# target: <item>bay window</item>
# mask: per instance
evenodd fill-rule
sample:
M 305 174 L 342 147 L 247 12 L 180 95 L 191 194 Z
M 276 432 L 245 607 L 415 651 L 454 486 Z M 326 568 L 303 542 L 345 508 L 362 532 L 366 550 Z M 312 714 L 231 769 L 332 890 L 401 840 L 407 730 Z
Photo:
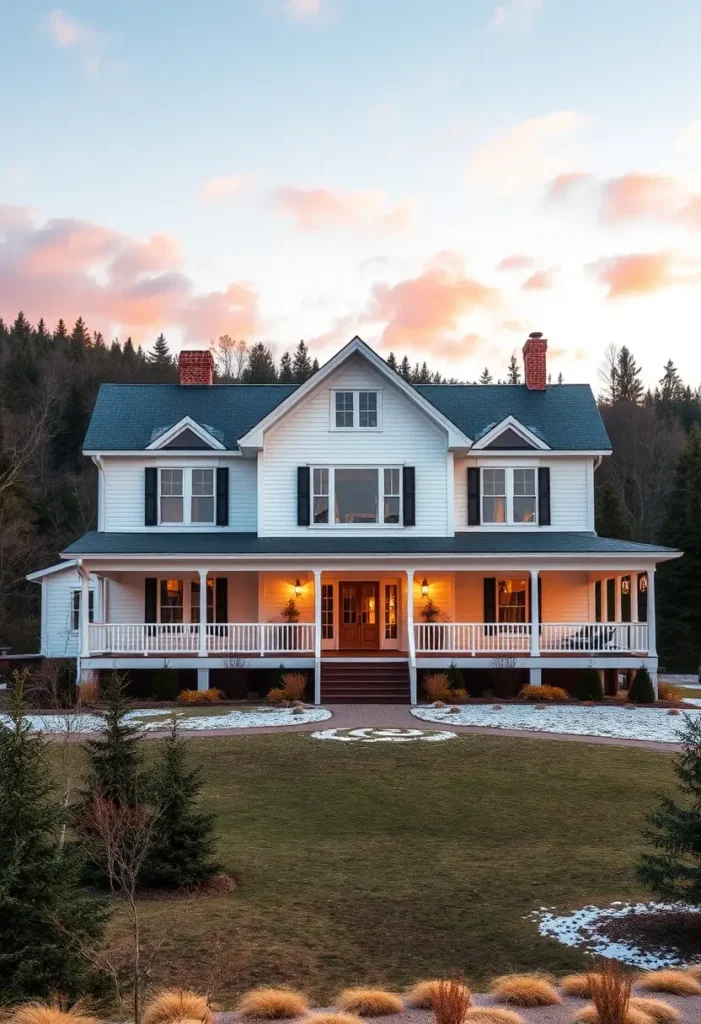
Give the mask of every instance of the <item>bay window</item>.
M 215 470 L 211 468 L 199 469 L 159 468 L 159 523 L 163 525 L 213 525 L 215 521 Z
M 401 521 L 401 471 L 399 467 L 319 467 L 312 470 L 312 497 L 313 523 L 319 525 L 398 525 Z
M 533 468 L 482 468 L 482 522 L 487 525 L 535 525 L 537 521 L 537 471 Z

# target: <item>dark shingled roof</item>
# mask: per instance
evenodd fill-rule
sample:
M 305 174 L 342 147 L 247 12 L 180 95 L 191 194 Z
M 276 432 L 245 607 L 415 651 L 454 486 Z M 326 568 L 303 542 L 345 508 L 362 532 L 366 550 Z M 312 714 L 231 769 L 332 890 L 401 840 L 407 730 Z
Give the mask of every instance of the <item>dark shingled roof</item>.
M 255 533 L 215 532 L 172 533 L 168 532 L 115 533 L 91 531 L 67 547 L 64 554 L 72 556 L 121 554 L 146 555 L 267 555 L 366 554 L 536 554 L 570 553 L 654 555 L 673 552 L 671 548 L 599 537 L 592 533 L 564 533 L 526 530 L 521 532 L 464 532 L 451 537 L 402 537 L 398 536 L 354 537 L 325 536 L 258 537 Z
M 227 449 L 236 450 L 238 440 L 295 390 L 296 385 L 221 385 L 207 386 L 103 384 L 100 388 L 84 444 L 87 451 L 143 450 L 164 432 L 188 415 L 223 443 Z M 549 385 L 544 391 L 530 391 L 523 385 L 420 385 L 415 389 L 470 438 L 476 440 L 508 415 L 512 415 L 555 450 L 608 450 L 611 446 L 589 385 Z

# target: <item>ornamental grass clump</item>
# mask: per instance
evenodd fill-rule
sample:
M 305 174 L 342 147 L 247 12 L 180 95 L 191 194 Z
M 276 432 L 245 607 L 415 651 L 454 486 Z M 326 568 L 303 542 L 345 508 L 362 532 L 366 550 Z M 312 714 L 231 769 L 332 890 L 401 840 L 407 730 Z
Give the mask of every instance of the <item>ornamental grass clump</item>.
M 325 1013 L 315 1014 L 304 1019 L 303 1024 L 364 1024 L 362 1018 L 354 1014 L 339 1012 L 329 1012 Z
M 557 702 L 566 701 L 570 698 L 567 691 L 561 688 L 545 684 L 538 686 L 529 685 L 523 687 L 518 694 L 520 698 L 531 701 L 544 702 Z
M 465 1016 L 465 1024 L 525 1024 L 524 1019 L 516 1012 L 498 1007 L 484 1006 L 478 1006 L 468 1010 Z
M 609 1020 L 614 1024 L 635 1024 L 653 1024 L 652 1019 L 642 1011 L 629 1006 L 624 1017 L 608 1018 L 599 1016 L 596 1009 L 592 1004 L 579 1010 L 573 1019 L 576 1024 L 609 1024 Z
M 284 691 L 286 695 L 286 699 L 292 701 L 302 701 L 305 694 L 307 682 L 306 674 L 301 672 L 285 672 L 281 678 Z
M 602 960 L 596 972 L 587 972 L 592 1006 L 581 1011 L 577 1018 L 582 1024 L 586 1024 L 585 1018 L 587 1011 L 593 1011 L 594 1016 L 592 1024 L 645 1024 L 631 1018 L 629 1007 L 632 981 L 630 975 L 625 974 L 615 960 Z
M 184 1019 L 200 1021 L 204 1024 L 213 1024 L 213 1015 L 207 998 L 191 991 L 190 990 L 163 990 L 152 998 L 145 1007 L 142 1019 L 142 1024 L 173 1024 Z
M 433 980 L 425 980 L 415 983 L 407 992 L 405 996 L 405 1004 L 414 1008 L 433 1009 L 436 994 L 442 982 L 439 978 Z
M 637 981 L 639 987 L 646 991 L 657 992 L 664 992 L 674 995 L 687 997 L 701 995 L 701 983 L 689 973 L 682 970 L 668 969 L 646 972 Z
M 583 973 L 567 975 L 560 982 L 560 987 L 566 996 L 578 998 L 590 998 L 591 994 L 590 987 L 590 974 Z
M 658 683 L 658 698 L 659 700 L 674 704 L 679 704 L 684 697 L 684 692 L 674 685 L 667 683 Z
M 561 1003 L 561 997 L 551 982 L 546 977 L 536 974 L 514 974 L 498 977 L 492 984 L 490 990 L 500 1001 L 523 1007 L 530 1007 L 552 1005 Z
M 667 1003 L 658 999 L 632 996 L 628 1008 L 638 1010 L 644 1013 L 656 1024 L 672 1024 L 679 1019 L 680 1015 L 679 1010 Z
M 464 1024 L 465 1017 L 471 1003 L 471 992 L 465 983 L 458 979 L 444 979 L 439 981 L 434 991 L 433 1006 L 434 1024 Z
M 433 702 L 449 700 L 451 696 L 448 674 L 444 672 L 437 672 L 425 674 L 422 681 L 422 687 L 428 699 Z
M 365 987 L 355 987 L 342 990 L 336 999 L 335 1004 L 340 1010 L 365 1017 L 389 1015 L 402 1013 L 404 1009 L 403 1002 L 398 995 L 379 988 Z
M 236 1008 L 241 1016 L 247 1019 L 270 1020 L 301 1017 L 309 1011 L 309 1001 L 304 994 L 291 989 L 283 988 L 261 987 L 249 991 L 242 996 L 238 1003 Z
M 56 1003 L 45 1003 L 32 1001 L 16 1006 L 6 1014 L 6 1019 L 13 1024 L 98 1024 L 97 1018 L 89 1015 L 85 1012 L 79 1003 L 68 1009 L 63 1009 Z
M 216 703 L 220 702 L 224 699 L 225 695 L 222 691 L 216 688 L 212 688 L 205 690 L 181 690 L 177 697 L 177 703 L 181 705 L 206 704 Z

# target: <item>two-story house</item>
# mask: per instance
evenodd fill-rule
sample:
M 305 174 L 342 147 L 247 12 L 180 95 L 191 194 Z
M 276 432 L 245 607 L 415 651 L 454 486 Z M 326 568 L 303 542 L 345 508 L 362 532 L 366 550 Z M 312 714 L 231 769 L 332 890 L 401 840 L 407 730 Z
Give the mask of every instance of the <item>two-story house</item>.
M 570 678 L 585 666 L 613 671 L 646 665 L 655 674 L 655 564 L 680 554 L 670 549 L 598 537 L 594 527 L 594 475 L 611 446 L 589 385 L 547 385 L 547 341 L 533 333 L 524 345 L 524 385 L 409 385 L 360 339 L 356 337 L 301 386 L 216 384 L 209 351 L 182 351 L 179 385 L 102 385 L 83 447 L 98 467 L 98 526 L 65 549 L 61 563 L 29 576 L 42 586 L 42 654 L 78 658 L 82 678 L 113 667 L 133 672 L 166 664 L 193 674 L 202 690 L 210 685 L 210 671 L 294 667 L 314 672 L 314 700 L 417 700 L 417 670 L 456 665 L 476 672 L 517 665 L 529 670 L 532 683 Z

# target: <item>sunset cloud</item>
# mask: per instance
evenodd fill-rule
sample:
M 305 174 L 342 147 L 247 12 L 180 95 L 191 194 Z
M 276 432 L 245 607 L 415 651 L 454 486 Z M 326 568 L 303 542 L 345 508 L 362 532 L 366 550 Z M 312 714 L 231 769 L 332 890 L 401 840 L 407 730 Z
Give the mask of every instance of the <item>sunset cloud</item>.
M 536 261 L 531 257 L 521 254 L 513 254 L 502 259 L 495 267 L 496 271 L 527 270 L 534 267 Z
M 555 177 L 548 187 L 546 195 L 546 199 L 551 201 L 566 200 L 570 199 L 579 189 L 587 186 L 594 182 L 594 177 L 590 173 L 584 172 L 567 172 L 559 175 Z
M 609 224 L 647 220 L 652 220 L 671 225 L 683 226 L 693 230 L 701 230 L 701 193 L 695 193 L 671 176 L 634 172 L 607 179 L 597 179 L 593 176 L 577 172 L 558 176 L 549 186 L 546 196 L 549 201 L 572 202 L 581 197 L 594 203 L 602 223 Z
M 81 54 L 84 69 L 90 74 L 97 74 L 100 69 L 102 58 L 102 53 L 107 40 L 106 34 L 99 31 L 91 25 L 67 14 L 61 8 L 55 8 L 49 15 L 47 21 L 48 32 L 54 42 L 60 49 L 73 50 Z
M 607 287 L 607 299 L 614 299 L 633 295 L 648 294 L 676 285 L 698 285 L 701 281 L 701 261 L 686 259 L 666 251 L 621 255 L 602 259 L 590 264 L 587 268 L 599 282 Z
M 541 183 L 554 175 L 558 167 L 561 167 L 572 138 L 582 131 L 589 121 L 588 117 L 573 111 L 560 111 L 518 123 L 476 149 L 471 156 L 468 166 L 467 181 L 469 185 L 511 192 L 517 192 Z
M 345 228 L 352 228 L 364 233 L 382 234 L 400 232 L 407 229 L 413 220 L 415 212 L 414 203 L 402 202 L 392 205 L 387 196 L 380 191 L 332 191 L 324 188 L 304 189 L 292 186 L 278 188 L 273 195 L 278 208 L 283 214 L 292 218 L 299 231 L 312 231 Z
M 204 181 L 201 187 L 199 196 L 200 202 L 204 204 L 223 205 L 230 203 L 246 184 L 249 179 L 244 175 L 229 175 L 210 178 Z
M 138 341 L 163 328 L 173 327 L 182 330 L 188 338 L 205 339 L 225 333 L 243 337 L 255 330 L 259 320 L 257 293 L 249 283 L 231 283 L 222 291 L 196 294 L 193 282 L 183 270 L 179 243 L 171 236 L 156 234 L 142 241 L 104 226 L 73 218 L 56 218 L 40 224 L 26 208 L 0 206 L 0 315 L 11 317 L 21 308 L 31 320 L 43 317 L 51 323 L 61 317 L 69 321 L 81 316 L 109 336 L 113 331 L 131 335 Z
M 500 305 L 500 296 L 496 290 L 467 275 L 460 258 L 456 254 L 443 253 L 429 263 L 421 274 L 394 284 L 378 283 L 374 285 L 366 316 L 370 321 L 383 323 L 382 344 L 388 348 L 426 348 L 427 354 L 446 354 L 454 349 L 460 334 L 460 321 L 473 312 L 497 309 Z
M 313 19 L 320 16 L 322 9 L 322 0 L 285 0 L 284 6 L 287 12 L 296 19 L 301 20 Z
M 545 269 L 537 271 L 527 278 L 521 286 L 521 291 L 539 291 L 552 289 L 554 284 L 553 278 L 557 268 Z

